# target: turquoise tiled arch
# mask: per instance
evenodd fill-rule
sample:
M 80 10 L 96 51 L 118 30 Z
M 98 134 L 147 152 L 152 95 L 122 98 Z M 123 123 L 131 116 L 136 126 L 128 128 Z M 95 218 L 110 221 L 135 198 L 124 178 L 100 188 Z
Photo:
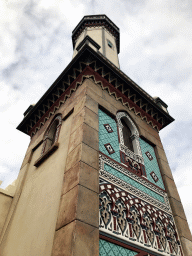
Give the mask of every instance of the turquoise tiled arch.
M 100 239 L 99 242 L 99 256 L 136 256 L 138 253 L 120 246 L 115 244 L 102 239 Z
M 117 126 L 115 120 L 101 110 L 99 108 L 99 150 L 111 158 L 120 163 L 120 158 L 119 143 L 118 139 Z M 108 143 L 110 143 L 113 148 L 115 152 L 116 153 L 110 154 L 109 154 L 104 145 Z M 104 126 L 104 124 L 109 124 L 111 127 L 113 131 L 112 133 L 108 133 Z
M 164 186 L 162 178 L 159 167 L 157 161 L 154 149 L 151 145 L 142 139 L 140 137 L 140 145 L 142 153 L 144 160 L 145 169 L 147 174 L 147 177 L 149 181 L 163 189 L 165 189 Z M 153 179 L 150 174 L 152 172 L 154 172 L 157 176 L 159 180 L 156 183 Z M 145 153 L 148 152 L 152 155 L 153 159 L 153 160 L 150 161 Z

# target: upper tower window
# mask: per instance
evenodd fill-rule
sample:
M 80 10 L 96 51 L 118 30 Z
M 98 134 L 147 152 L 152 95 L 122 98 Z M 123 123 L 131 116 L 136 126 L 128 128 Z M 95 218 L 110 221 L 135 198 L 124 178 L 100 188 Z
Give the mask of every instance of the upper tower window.
M 129 127 L 128 127 L 126 123 L 122 118 L 121 122 L 123 126 L 122 130 L 123 134 L 124 144 L 127 148 L 133 152 L 134 150 L 133 151 L 133 146 L 131 138 L 131 131 Z
M 41 154 L 41 156 L 35 161 L 34 166 L 38 167 L 41 163 L 51 155 L 58 147 L 58 143 L 57 143 L 62 121 L 62 117 L 61 115 L 57 115 L 52 121 L 47 130 L 45 133 L 43 143 Z
M 113 48 L 113 44 L 108 40 L 107 39 L 108 46 L 111 48 Z
M 42 150 L 42 154 L 46 152 L 56 141 L 57 143 L 58 138 L 59 130 L 60 132 L 61 123 L 62 119 L 60 114 L 59 116 L 56 116 L 53 120 L 46 133 L 45 132 L 44 142 Z

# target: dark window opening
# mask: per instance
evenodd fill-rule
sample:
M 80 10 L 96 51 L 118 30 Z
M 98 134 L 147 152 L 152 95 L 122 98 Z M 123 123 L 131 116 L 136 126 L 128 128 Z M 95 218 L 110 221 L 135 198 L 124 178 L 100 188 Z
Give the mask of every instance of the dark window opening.
M 108 40 L 108 45 L 111 49 L 113 47 L 112 43 L 109 41 Z
M 60 128 L 61 126 L 61 115 L 57 116 L 56 117 L 52 122 L 49 128 L 46 133 L 44 138 L 44 142 L 42 150 L 42 153 L 40 154 L 43 154 L 49 150 L 54 144 L 55 143 L 57 142 Z
M 131 131 L 129 127 L 128 127 L 126 123 L 122 118 L 121 121 L 123 126 L 122 133 L 123 131 L 124 144 L 127 148 L 133 152 L 134 152 L 133 147 L 132 141 L 131 138 Z
M 59 121 L 57 120 L 55 120 L 51 126 L 48 134 L 46 139 L 46 143 L 44 152 L 45 152 L 54 144 L 57 130 L 57 125 L 58 127 Z

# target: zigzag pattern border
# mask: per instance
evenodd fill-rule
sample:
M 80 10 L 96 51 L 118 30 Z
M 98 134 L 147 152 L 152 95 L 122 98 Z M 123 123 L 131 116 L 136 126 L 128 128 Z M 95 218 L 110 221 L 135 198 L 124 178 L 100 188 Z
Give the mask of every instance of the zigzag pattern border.
M 91 67 L 87 66 L 86 67 L 78 77 L 71 84 L 55 102 L 49 109 L 38 121 L 28 133 L 30 136 L 34 136 L 36 133 L 45 123 L 60 107 L 65 102 L 67 98 L 70 98 L 71 94 L 76 91 L 79 86 L 83 83 L 84 79 L 88 78 L 92 78 L 94 82 L 100 86 L 104 90 L 105 90 L 111 95 L 115 96 L 115 99 L 119 101 L 131 111 L 132 111 L 144 121 L 158 131 L 161 129 L 162 125 L 147 113 L 143 110 L 131 100 L 117 89 L 111 85 L 110 84 L 106 79 L 100 76 L 100 74 L 95 71 L 91 68 Z

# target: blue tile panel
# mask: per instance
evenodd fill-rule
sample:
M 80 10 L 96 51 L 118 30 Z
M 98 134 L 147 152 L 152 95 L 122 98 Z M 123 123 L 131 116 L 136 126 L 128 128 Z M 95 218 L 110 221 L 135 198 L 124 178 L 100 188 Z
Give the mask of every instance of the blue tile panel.
M 101 239 L 99 241 L 99 256 L 134 256 L 138 254 L 138 253 L 120 246 L 109 242 Z
M 153 191 L 136 181 L 124 174 L 115 169 L 107 164 L 104 165 L 104 170 L 110 173 L 115 176 L 131 185 L 140 190 L 163 203 L 165 203 L 164 198 L 160 195 Z
M 154 149 L 152 146 L 140 138 L 140 144 L 142 153 L 144 160 L 145 168 L 147 175 L 147 177 L 149 181 L 163 189 L 165 189 L 162 179 L 159 167 L 157 161 Z M 159 180 L 156 183 L 153 179 L 150 174 L 152 172 L 154 172 L 157 176 Z M 154 159 L 150 161 L 146 154 L 144 153 L 149 152 L 152 156 L 153 158 Z
M 111 158 L 120 163 L 121 162 L 120 160 L 119 143 L 118 139 L 117 126 L 115 120 L 101 110 L 99 108 L 99 150 Z M 108 143 L 110 143 L 113 148 L 115 152 L 116 153 L 110 154 L 109 154 L 104 145 Z M 108 133 L 105 127 L 104 128 L 104 124 L 109 124 L 111 127 L 113 131 L 112 133 Z

